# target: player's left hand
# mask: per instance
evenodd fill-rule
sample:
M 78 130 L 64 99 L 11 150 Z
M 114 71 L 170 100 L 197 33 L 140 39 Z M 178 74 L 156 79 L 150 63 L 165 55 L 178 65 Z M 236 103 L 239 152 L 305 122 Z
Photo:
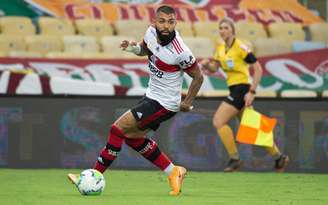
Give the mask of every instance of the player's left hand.
M 192 104 L 191 103 L 187 103 L 183 101 L 180 103 L 180 111 L 184 112 L 188 112 L 192 110 L 193 108 Z
M 252 104 L 255 98 L 255 95 L 253 93 L 249 92 L 245 95 L 244 99 L 245 101 L 245 106 L 247 107 L 252 106 Z

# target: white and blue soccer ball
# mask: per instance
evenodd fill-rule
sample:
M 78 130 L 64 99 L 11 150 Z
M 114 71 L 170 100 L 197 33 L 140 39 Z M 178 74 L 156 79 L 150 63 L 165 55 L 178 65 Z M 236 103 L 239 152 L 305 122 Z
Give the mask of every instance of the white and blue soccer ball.
M 105 185 L 105 181 L 104 177 L 102 173 L 94 169 L 88 169 L 81 172 L 79 180 L 77 184 L 77 187 L 79 191 L 82 195 L 99 195 L 104 191 Z

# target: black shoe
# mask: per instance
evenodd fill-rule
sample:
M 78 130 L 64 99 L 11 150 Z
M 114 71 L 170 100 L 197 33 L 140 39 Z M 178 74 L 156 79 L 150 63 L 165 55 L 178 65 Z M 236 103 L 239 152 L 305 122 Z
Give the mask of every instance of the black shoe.
M 275 168 L 277 172 L 284 172 L 289 162 L 289 157 L 286 155 L 281 155 L 281 157 L 279 159 L 275 160 Z
M 227 166 L 224 170 L 224 172 L 233 172 L 238 170 L 242 165 L 243 164 L 241 160 L 239 158 L 238 160 L 234 159 L 230 159 Z

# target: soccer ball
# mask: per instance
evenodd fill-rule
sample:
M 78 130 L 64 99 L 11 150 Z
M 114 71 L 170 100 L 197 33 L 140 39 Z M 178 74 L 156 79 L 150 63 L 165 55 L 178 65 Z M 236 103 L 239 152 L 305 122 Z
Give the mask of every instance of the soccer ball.
M 77 184 L 78 189 L 81 194 L 84 195 L 100 195 L 103 191 L 105 187 L 105 180 L 103 174 L 98 171 L 94 169 L 88 169 L 81 172 L 79 180 Z

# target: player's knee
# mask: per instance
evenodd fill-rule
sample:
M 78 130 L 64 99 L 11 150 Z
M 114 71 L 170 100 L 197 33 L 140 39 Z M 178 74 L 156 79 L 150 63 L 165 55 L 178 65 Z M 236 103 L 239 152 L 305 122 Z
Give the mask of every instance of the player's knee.
M 137 127 L 131 126 L 126 125 L 121 123 L 114 123 L 111 128 L 112 130 L 113 128 L 113 126 L 120 130 L 124 135 L 125 138 L 128 139 L 138 139 L 145 138 L 146 131 L 141 132 Z
M 124 134 L 126 134 L 126 129 L 123 125 L 122 127 L 122 124 L 116 122 L 114 123 L 110 126 L 110 132 L 112 132 L 116 130 L 117 130 L 121 133 Z
M 115 121 L 113 125 L 122 130 L 122 132 L 126 134 L 136 129 L 137 127 L 137 125 L 133 120 L 125 118 L 121 118 L 116 121 Z
M 212 123 L 215 128 L 218 129 L 222 128 L 224 125 L 224 123 L 220 121 L 221 120 L 215 117 L 212 119 Z

